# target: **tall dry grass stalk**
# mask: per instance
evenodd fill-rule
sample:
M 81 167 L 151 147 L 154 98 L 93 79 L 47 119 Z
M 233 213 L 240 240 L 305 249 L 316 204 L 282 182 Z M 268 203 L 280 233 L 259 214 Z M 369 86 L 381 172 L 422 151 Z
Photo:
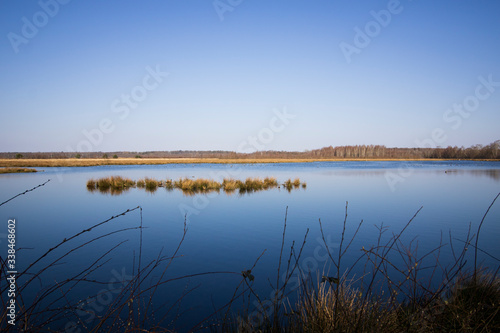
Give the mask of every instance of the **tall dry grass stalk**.
M 472 270 L 468 272 L 466 256 L 474 238 L 469 231 L 457 252 L 450 233 L 450 244 L 441 243 L 425 254 L 418 254 L 418 243 L 414 240 L 407 243 L 402 242 L 402 236 L 420 211 L 416 213 L 402 229 L 388 238 L 384 235 L 387 229 L 381 225 L 376 245 L 361 249 L 361 253 L 354 262 L 344 263 L 344 259 L 362 225 L 361 221 L 350 238 L 346 239 L 347 205 L 338 249 L 329 248 L 320 220 L 320 232 L 333 270 L 316 275 L 304 272 L 299 264 L 302 248 L 297 251 L 293 241 L 288 259 L 283 258 L 286 227 L 286 217 L 277 271 L 276 283 L 271 286 L 277 295 L 264 301 L 250 285 L 249 299 L 253 297 L 259 306 L 255 308 L 246 308 L 234 322 L 223 324 L 223 332 L 382 332 L 500 332 L 500 279 L 497 274 L 499 268 L 485 272 L 476 268 L 475 257 Z M 440 252 L 446 246 L 451 246 L 454 260 L 447 264 L 440 261 Z M 297 281 L 292 280 L 290 275 L 280 271 L 284 263 L 287 268 L 287 272 L 291 269 L 299 272 Z M 362 267 L 362 274 L 358 276 L 353 275 L 354 267 Z M 288 296 L 297 294 L 296 302 L 290 302 Z

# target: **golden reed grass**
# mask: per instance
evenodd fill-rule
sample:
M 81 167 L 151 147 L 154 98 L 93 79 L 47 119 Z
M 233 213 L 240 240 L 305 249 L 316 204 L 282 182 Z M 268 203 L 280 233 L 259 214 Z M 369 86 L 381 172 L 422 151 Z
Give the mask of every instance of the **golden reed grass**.
M 341 158 L 337 159 L 247 159 L 228 159 L 206 158 L 133 158 L 101 159 L 80 159 L 73 158 L 69 159 L 0 159 L 0 167 L 79 167 L 109 165 L 149 165 L 172 164 L 200 164 L 204 163 L 215 164 L 246 164 L 299 163 L 324 162 L 347 161 L 418 161 L 429 160 L 436 161 L 444 159 L 350 159 L 345 159 Z
M 143 188 L 150 192 L 155 192 L 159 187 L 163 187 L 168 190 L 179 189 L 188 194 L 205 193 L 222 190 L 230 194 L 237 190 L 242 193 L 266 190 L 274 188 L 280 188 L 278 181 L 275 177 L 267 177 L 263 179 L 249 177 L 244 181 L 233 179 L 224 179 L 221 183 L 214 180 L 201 178 L 197 179 L 181 178 L 174 181 L 169 179 L 164 181 L 150 178 L 147 177 L 136 181 L 118 176 L 100 178 L 99 180 L 91 179 L 87 181 L 87 187 L 89 191 L 99 190 L 102 194 L 113 191 L 115 194 L 133 187 Z M 282 185 L 289 191 L 294 188 L 297 189 L 301 184 L 304 189 L 307 183 L 301 183 L 300 179 L 296 178 L 293 182 L 290 178 Z
M 12 167 L 8 168 L 0 168 L 0 174 L 17 173 L 30 173 L 37 172 L 37 170 L 36 169 L 24 168 L 15 167 Z

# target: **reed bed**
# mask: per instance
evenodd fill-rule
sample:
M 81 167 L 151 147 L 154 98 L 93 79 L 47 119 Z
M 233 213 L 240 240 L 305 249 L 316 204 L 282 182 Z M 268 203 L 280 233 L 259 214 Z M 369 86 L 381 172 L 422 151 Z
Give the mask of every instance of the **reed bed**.
M 201 193 L 213 191 L 219 191 L 222 186 L 219 182 L 209 179 L 202 179 L 204 178 L 197 179 L 181 178 L 173 183 L 174 188 L 177 188 L 187 192 L 192 192 Z
M 170 179 L 163 181 L 147 177 L 135 181 L 116 176 L 97 179 L 91 179 L 87 181 L 87 189 L 92 192 L 97 190 L 102 193 L 112 192 L 116 194 L 134 187 L 140 188 L 152 193 L 156 191 L 159 187 L 163 187 L 168 190 L 179 189 L 185 194 L 190 195 L 201 193 L 220 192 L 222 189 L 226 194 L 231 194 L 237 192 L 241 194 L 273 189 L 280 188 L 279 182 L 275 177 L 255 178 L 249 177 L 243 181 L 235 179 L 224 179 L 221 183 L 215 180 L 202 178 L 196 179 L 192 179 L 185 177 L 174 181 Z M 293 189 L 298 189 L 301 184 L 304 189 L 306 183 L 301 183 L 298 177 L 292 183 L 291 178 L 285 182 L 284 186 L 289 192 Z
M 301 184 L 301 182 L 299 178 L 295 178 L 297 179 L 294 179 L 293 184 L 294 187 L 299 187 Z
M 129 178 L 125 178 L 118 176 L 109 176 L 111 177 L 106 177 L 98 179 L 97 180 L 93 179 L 88 180 L 86 186 L 89 191 L 93 191 L 98 190 L 104 193 L 110 191 L 124 191 L 129 189 L 135 186 L 135 182 Z
M 144 183 L 144 187 L 146 191 L 153 193 L 157 190 L 160 185 L 162 185 L 161 181 L 156 180 L 148 177 L 147 177 L 142 180 Z
M 165 181 L 164 185 L 167 190 L 171 190 L 174 189 L 174 184 L 172 180 L 170 179 L 169 179 Z
M 97 189 L 97 181 L 93 179 L 90 179 L 88 180 L 86 185 L 89 190 L 93 190 Z
M 239 189 L 241 181 L 236 180 L 232 179 L 224 179 L 221 185 L 226 193 L 232 193 L 238 189 Z
M 297 188 L 301 187 L 304 189 L 308 188 L 307 187 L 307 183 L 301 181 L 300 178 L 295 178 L 294 180 L 290 179 L 286 180 L 283 185 L 286 190 L 290 192 L 290 191 L 294 189 L 299 189 Z
M 6 167 L 8 168 L 0 168 L 0 174 L 17 173 L 28 173 L 39 172 L 35 169 L 29 168 L 9 167 Z
M 278 182 L 276 178 L 272 177 L 266 177 L 263 182 L 264 182 L 264 188 L 273 188 L 278 186 Z

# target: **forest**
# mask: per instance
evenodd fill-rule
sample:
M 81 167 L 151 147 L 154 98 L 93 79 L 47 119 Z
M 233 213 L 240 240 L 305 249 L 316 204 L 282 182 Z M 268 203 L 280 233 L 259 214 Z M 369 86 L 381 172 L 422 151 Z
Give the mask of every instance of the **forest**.
M 491 160 L 500 159 L 500 139 L 488 145 L 475 145 L 467 148 L 454 146 L 431 148 L 390 148 L 383 145 L 360 145 L 328 147 L 300 152 L 296 151 L 259 151 L 251 153 L 241 153 L 230 151 L 191 151 L 187 150 L 169 151 L 156 151 L 134 152 L 127 151 L 107 152 L 6 152 L 0 153 L 0 159 L 58 159 L 81 158 L 207 158 L 230 159 L 342 159 L 478 159 Z

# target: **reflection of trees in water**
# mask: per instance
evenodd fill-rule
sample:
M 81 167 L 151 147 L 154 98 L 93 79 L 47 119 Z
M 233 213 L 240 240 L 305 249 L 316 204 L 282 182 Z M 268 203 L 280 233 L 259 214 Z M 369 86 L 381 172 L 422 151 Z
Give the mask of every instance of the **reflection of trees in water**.
M 463 175 L 465 174 L 469 174 L 476 177 L 482 177 L 484 176 L 489 177 L 497 181 L 500 181 L 500 169 L 489 169 L 483 170 L 479 169 L 471 170 L 456 170 L 452 169 L 454 170 L 446 170 L 445 173 L 450 175 L 457 174 Z
M 412 172 L 410 170 L 422 172 L 430 171 L 436 174 L 459 175 L 471 175 L 477 177 L 482 177 L 484 176 L 489 177 L 497 181 L 500 181 L 500 169 L 478 169 L 462 170 L 458 169 L 438 170 L 433 170 L 416 168 L 412 169 L 412 168 L 406 166 L 401 168 L 402 171 L 406 173 Z M 396 169 L 392 169 L 370 170 L 343 170 L 323 172 L 320 174 L 327 176 L 350 176 L 363 177 L 380 176 L 384 176 L 388 172 L 392 172 L 397 173 L 399 169 L 395 168 Z

